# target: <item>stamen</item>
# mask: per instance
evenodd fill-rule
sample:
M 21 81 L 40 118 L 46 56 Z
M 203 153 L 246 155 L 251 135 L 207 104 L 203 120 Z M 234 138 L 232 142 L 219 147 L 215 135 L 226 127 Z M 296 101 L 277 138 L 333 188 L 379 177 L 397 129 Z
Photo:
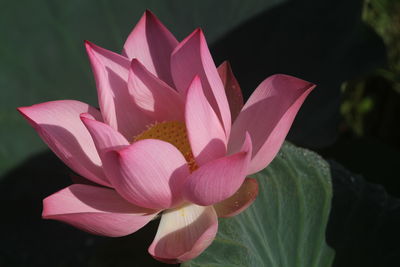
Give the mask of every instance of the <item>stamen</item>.
M 146 130 L 134 138 L 134 141 L 137 141 L 145 139 L 156 139 L 168 142 L 175 146 L 183 155 L 187 162 L 191 172 L 192 172 L 198 168 L 193 155 L 187 135 L 186 127 L 185 123 L 176 121 L 169 121 L 167 122 L 163 122 L 152 125 Z

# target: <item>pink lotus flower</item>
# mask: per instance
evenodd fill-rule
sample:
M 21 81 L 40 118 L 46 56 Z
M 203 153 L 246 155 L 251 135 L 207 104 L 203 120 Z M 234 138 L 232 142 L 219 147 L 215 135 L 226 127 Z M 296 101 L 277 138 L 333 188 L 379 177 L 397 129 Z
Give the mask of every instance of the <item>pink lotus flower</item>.
M 271 162 L 279 150 L 299 108 L 314 86 L 310 83 L 287 75 L 273 75 L 261 83 L 244 106 L 239 86 L 227 62 L 216 68 L 201 30 L 197 29 L 180 43 L 175 38 L 151 12 L 147 11 L 129 36 L 120 55 L 99 47 L 89 42 L 85 43 L 97 85 L 100 111 L 82 102 L 71 100 L 53 101 L 18 109 L 58 157 L 79 175 L 98 185 L 74 184 L 44 199 L 43 218 L 62 221 L 94 234 L 116 237 L 133 233 L 161 214 L 159 228 L 148 252 L 155 258 L 165 262 L 182 262 L 196 257 L 211 244 L 217 232 L 219 217 L 228 217 L 238 214 L 253 202 L 258 192 L 257 180 L 245 177 L 263 169 Z

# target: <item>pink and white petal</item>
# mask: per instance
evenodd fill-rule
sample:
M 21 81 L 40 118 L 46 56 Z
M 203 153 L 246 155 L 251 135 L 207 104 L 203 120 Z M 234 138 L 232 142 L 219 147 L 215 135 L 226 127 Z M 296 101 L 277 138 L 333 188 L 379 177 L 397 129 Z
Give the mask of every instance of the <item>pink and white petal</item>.
M 189 86 L 196 75 L 200 77 L 203 87 L 204 93 L 208 101 L 220 120 L 224 128 L 226 136 L 229 136 L 231 124 L 231 119 L 228 101 L 226 96 L 224 87 L 216 68 L 210 53 L 204 36 L 201 30 L 197 29 L 185 39 L 177 46 L 172 54 L 171 61 L 171 69 L 173 80 L 178 91 L 184 96 L 186 96 L 188 91 Z
M 173 82 L 170 69 L 170 57 L 173 50 L 178 44 L 178 42 L 174 36 L 170 32 L 159 20 L 153 13 L 147 10 L 128 37 L 124 45 L 123 51 L 123 55 L 130 59 L 137 58 L 149 71 L 168 84 L 168 85 L 173 86 Z
M 245 133 L 249 131 L 253 144 L 253 150 L 252 157 L 247 174 L 253 174 L 265 168 L 273 159 L 278 152 L 288 132 L 299 109 L 307 96 L 316 85 L 288 75 L 278 74 L 270 77 L 265 80 L 259 85 L 246 103 L 233 125 L 228 147 L 229 153 L 233 153 L 238 150 L 245 137 Z
M 197 164 L 200 166 L 208 162 L 226 155 L 226 147 L 227 139 L 223 128 L 217 116 L 204 95 L 201 82 L 198 76 L 196 76 L 190 86 L 188 91 L 185 108 L 185 120 L 187 129 L 188 137 L 191 147 L 194 156 Z
M 141 113 L 134 103 L 127 86 L 130 64 L 130 62 L 127 58 L 86 41 L 85 44 L 95 78 L 98 94 L 100 108 L 105 122 L 116 130 L 123 134 L 127 139 L 131 138 L 141 132 L 148 124 L 150 120 L 145 115 Z
M 158 260 L 168 263 L 177 263 L 186 261 L 194 258 L 201 254 L 212 242 L 216 235 L 218 228 L 218 221 L 216 213 L 212 206 L 204 207 L 193 204 L 189 204 L 182 207 L 165 211 L 162 215 L 156 236 L 148 250 L 151 255 Z
M 193 203 L 204 206 L 212 205 L 222 201 L 230 197 L 238 190 L 245 180 L 247 168 L 251 157 L 251 142 L 249 134 L 247 136 L 241 150 L 241 151 L 232 155 L 217 159 L 202 166 L 191 174 L 188 178 L 182 192 L 185 199 Z
M 179 94 L 179 93 L 148 71 L 137 59 L 132 59 L 128 82 L 128 87 L 135 103 L 145 113 L 155 121 L 184 121 L 184 105 L 183 100 Z
M 43 140 L 50 148 L 67 166 L 80 175 L 96 183 L 107 186 L 109 183 L 102 170 L 101 161 L 94 144 L 92 138 L 80 119 L 80 113 L 88 113 L 100 121 L 102 116 L 98 110 L 82 102 L 71 100 L 63 100 L 61 101 L 54 101 L 42 103 L 27 107 L 21 107 L 17 109 L 28 121 L 38 133 Z
M 147 209 L 133 205 L 122 198 L 112 189 L 88 185 L 76 184 L 68 187 L 48 197 L 43 200 L 43 218 L 61 221 L 72 225 L 78 228 L 91 233 L 105 236 L 116 237 L 128 235 L 140 229 L 155 217 L 159 211 Z
M 104 161 L 104 157 L 106 152 L 113 150 L 121 149 L 129 145 L 128 141 L 125 137 L 108 125 L 104 123 L 98 121 L 93 118 L 90 114 L 85 113 L 80 116 L 82 121 L 88 130 L 93 139 L 94 143 L 102 161 Z
M 105 173 L 114 187 L 120 195 L 130 202 L 143 207 L 155 209 L 163 209 L 172 207 L 178 204 L 182 201 L 181 191 L 184 183 L 189 175 L 189 169 L 186 161 L 182 154 L 171 144 L 160 140 L 152 139 L 146 139 L 135 142 L 126 148 L 119 151 L 111 151 L 107 153 L 105 160 Z
M 242 185 L 236 193 L 227 199 L 213 205 L 218 217 L 223 217 L 223 218 L 235 216 L 243 211 L 253 203 L 256 198 L 258 194 L 258 183 L 256 179 L 250 178 L 246 178 Z
M 220 77 L 223 83 L 228 101 L 231 114 L 231 120 L 234 121 L 237 117 L 241 110 L 243 106 L 243 98 L 241 89 L 239 84 L 236 78 L 233 73 L 231 66 L 228 61 L 224 61 L 217 69 Z

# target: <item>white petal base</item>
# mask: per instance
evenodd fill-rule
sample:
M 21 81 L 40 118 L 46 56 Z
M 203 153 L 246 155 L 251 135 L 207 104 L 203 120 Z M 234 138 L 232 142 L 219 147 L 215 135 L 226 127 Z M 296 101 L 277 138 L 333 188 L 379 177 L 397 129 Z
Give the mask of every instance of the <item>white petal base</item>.
M 183 262 L 196 257 L 200 254 L 211 244 L 214 239 L 218 229 L 218 221 L 216 213 L 212 206 L 205 207 L 192 204 L 187 204 L 178 208 L 165 211 L 162 215 L 158 230 L 155 238 L 149 249 L 149 253 L 156 259 L 169 263 Z

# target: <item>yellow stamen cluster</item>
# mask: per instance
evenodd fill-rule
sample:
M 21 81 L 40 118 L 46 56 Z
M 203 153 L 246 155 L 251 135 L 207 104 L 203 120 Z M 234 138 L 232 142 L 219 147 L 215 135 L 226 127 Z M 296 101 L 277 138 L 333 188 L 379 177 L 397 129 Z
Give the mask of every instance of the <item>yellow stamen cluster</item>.
M 134 141 L 137 141 L 145 139 L 156 139 L 171 143 L 173 145 L 182 153 L 185 158 L 187 162 L 191 172 L 192 172 L 198 168 L 191 150 L 190 144 L 187 135 L 186 127 L 185 123 L 176 121 L 166 121 L 168 122 L 163 122 L 152 125 L 146 130 L 134 138 Z

